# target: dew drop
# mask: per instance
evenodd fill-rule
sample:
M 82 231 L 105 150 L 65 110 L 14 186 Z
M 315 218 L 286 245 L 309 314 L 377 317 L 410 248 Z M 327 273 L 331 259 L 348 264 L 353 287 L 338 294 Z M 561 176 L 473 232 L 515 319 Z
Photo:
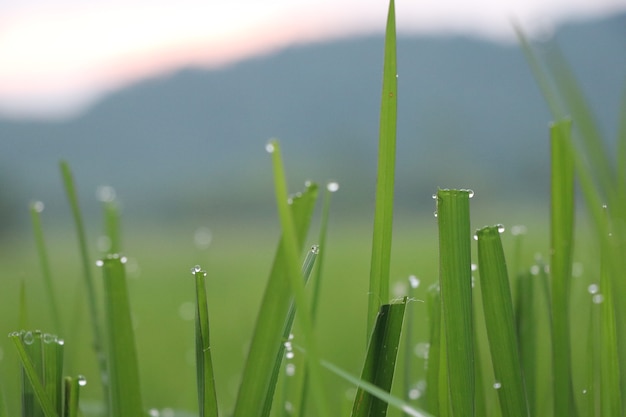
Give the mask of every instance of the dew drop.
M 493 388 L 497 390 L 501 388 L 502 386 L 502 384 L 498 381 L 497 381 L 493 383 Z
M 604 302 L 604 298 L 603 294 L 599 293 L 595 294 L 594 294 L 592 298 L 592 302 L 595 304 L 601 304 Z
M 327 190 L 332 193 L 337 192 L 339 189 L 340 188 L 339 183 L 335 182 L 329 182 L 327 185 Z
M 420 279 L 414 275 L 410 275 L 408 278 L 410 286 L 414 289 L 419 287 L 420 283 Z
M 202 268 L 198 265 L 196 265 L 190 269 L 191 272 L 194 276 L 197 273 L 201 272 Z
M 474 234 L 473 237 L 474 240 L 477 241 L 478 241 L 478 234 Z
M 421 342 L 415 345 L 414 352 L 416 356 L 422 359 L 428 359 L 429 354 L 430 344 L 426 342 Z
M 287 376 L 291 376 L 295 375 L 295 371 L 296 369 L 295 364 L 291 363 L 288 363 L 285 368 L 286 374 Z
M 149 410 L 148 413 L 150 417 L 159 417 L 160 415 L 160 413 L 158 409 L 153 408 Z
M 409 391 L 408 395 L 410 400 L 416 400 L 420 398 L 422 393 L 421 392 L 419 389 L 415 388 L 414 388 L 410 390 Z
M 63 339 L 59 339 L 58 338 L 57 343 L 59 346 L 63 346 L 65 343 Z
M 293 340 L 294 338 L 294 336 L 291 332 L 288 337 L 288 340 Z
M 599 286 L 596 284 L 590 284 L 587 289 L 590 294 L 593 295 L 597 294 L 599 290 Z
M 438 216 L 438 212 L 436 211 L 435 210 L 433 214 L 436 219 Z
M 471 271 L 477 271 L 478 269 L 478 268 L 477 264 L 473 263 L 471 263 L 470 267 Z
M 58 338 L 57 337 L 56 335 L 45 333 L 42 339 L 44 343 L 48 344 L 52 343 L 56 343 Z
M 78 375 L 77 379 L 79 386 L 86 386 L 87 384 L 87 379 L 82 375 Z
M 126 256 L 122 256 L 121 258 L 120 256 L 120 261 L 122 264 L 126 264 L 128 260 Z
M 293 359 L 295 355 L 294 356 L 294 352 L 290 351 L 286 353 L 286 359 Z
M 270 154 L 274 153 L 275 149 L 274 143 L 270 142 L 266 144 L 265 147 L 266 152 L 270 153 Z
M 32 332 L 30 330 L 23 335 L 23 342 L 28 345 L 32 345 L 34 342 L 34 336 Z
M 431 196 L 433 200 L 436 200 L 437 198 L 437 194 L 435 193 L 434 192 Z
M 284 346 L 287 351 L 291 351 L 292 349 L 292 345 L 291 341 L 286 341 L 288 342 L 284 342 Z
M 306 180 L 304 184 L 305 186 L 305 188 L 309 188 L 313 186 L 313 181 L 309 180 Z
M 113 202 L 116 198 L 116 193 L 114 188 L 110 186 L 99 186 L 96 191 L 96 195 L 98 200 L 102 202 Z
M 587 394 L 588 390 L 587 392 L 587 389 L 583 389 L 582 392 L 583 395 Z
M 320 250 L 320 249 L 319 245 L 312 245 L 310 251 L 313 254 L 318 255 Z
M 287 401 L 286 401 L 284 405 L 284 408 L 287 413 L 291 413 L 293 410 L 293 404 L 291 402 Z
M 34 210 L 38 213 L 44 212 L 43 211 L 45 207 L 44 203 L 40 201 L 35 201 L 32 206 Z
M 475 194 L 473 190 L 469 189 L 468 189 L 464 190 L 464 191 L 468 192 L 468 196 L 470 199 L 473 198 L 474 194 Z
M 505 229 L 506 230 L 504 225 L 503 224 L 499 224 L 495 226 L 497 227 L 497 229 L 500 234 L 504 233 Z
M 200 227 L 195 230 L 194 234 L 193 239 L 195 246 L 199 249 L 207 249 L 210 245 L 212 241 L 212 233 L 210 229 L 206 227 Z
M 535 276 L 538 275 L 539 275 L 541 269 L 539 265 L 533 265 L 530 269 L 530 273 Z
M 96 266 L 101 267 L 103 267 L 104 263 L 104 261 L 100 259 L 101 260 L 97 260 L 96 262 Z

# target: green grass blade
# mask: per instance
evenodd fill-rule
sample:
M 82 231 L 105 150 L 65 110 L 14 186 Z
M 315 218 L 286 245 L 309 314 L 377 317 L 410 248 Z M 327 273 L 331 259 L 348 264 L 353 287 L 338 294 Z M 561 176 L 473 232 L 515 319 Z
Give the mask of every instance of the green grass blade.
M 266 397 L 265 398 L 262 417 L 269 416 L 271 410 L 275 389 L 281 368 L 282 362 L 286 349 L 286 343 L 291 343 L 289 339 L 295 318 L 296 311 L 294 302 L 292 303 L 287 314 L 282 335 L 283 342 L 279 347 L 274 363 Z M 319 246 L 314 245 L 307 254 L 301 270 L 305 283 L 308 281 L 319 253 Z M 302 395 L 305 395 L 304 389 L 308 382 L 308 377 L 305 377 L 300 380 L 302 385 Z M 295 412 L 303 409 L 304 404 L 300 404 L 295 407 Z M 303 402 L 305 397 L 301 397 Z
M 370 276 L 368 314 L 368 329 L 372 329 L 380 307 L 389 301 L 389 277 L 391 250 L 395 168 L 396 146 L 397 94 L 396 37 L 395 10 L 394 0 L 390 0 L 386 28 L 382 92 L 380 116 L 380 125 L 379 148 L 374 225 Z
M 362 380 L 369 382 L 387 392 L 391 391 L 402 326 L 403 324 L 407 298 L 405 297 L 401 303 L 383 305 L 377 317 L 376 323 L 371 336 L 368 350 L 361 375 Z M 380 399 L 368 392 L 360 388 L 356 395 L 352 412 L 352 417 L 363 417 L 386 416 L 388 405 L 386 401 Z
M 537 309 L 536 296 L 537 298 L 536 279 L 529 273 L 520 273 L 516 281 L 517 285 L 516 322 L 516 327 L 518 347 L 526 388 L 529 412 L 530 417 L 538 416 L 537 401 L 537 371 L 538 367 L 537 356 L 537 351 L 538 335 L 536 329 L 536 324 L 540 318 L 537 313 Z
M 105 327 L 107 331 L 107 353 L 110 387 L 109 404 L 111 416 L 141 416 L 143 412 L 140 387 L 137 355 L 124 267 L 125 258 L 115 254 L 106 257 L 97 264 L 102 267 L 104 284 Z
M 62 411 L 63 373 L 63 342 L 59 342 L 57 336 L 49 334 L 43 334 L 42 341 L 42 350 L 44 369 L 43 376 L 44 374 L 43 382 L 48 396 L 51 400 L 53 405 L 60 415 Z
M 611 264 L 608 258 L 613 254 L 610 245 L 615 244 L 613 237 L 609 236 L 603 241 L 602 252 L 600 286 L 601 293 L 594 296 L 594 301 L 600 303 L 601 339 L 600 367 L 601 373 L 601 405 L 602 415 L 612 416 L 623 415 L 622 405 L 619 356 L 616 320 L 615 297 L 611 275 Z
M 45 389 L 36 365 L 27 351 L 26 345 L 34 343 L 34 339 L 31 339 L 32 333 L 27 337 L 27 333 L 14 332 L 9 335 L 14 344 L 23 368 L 25 376 L 29 382 L 39 406 L 45 417 L 59 417 L 52 402 L 48 396 Z M 36 415 L 31 413 L 26 415 L 29 417 Z
M 78 378 L 67 377 L 64 379 L 65 393 L 65 399 L 64 412 L 63 417 L 78 417 L 79 392 L 80 387 Z
M 269 143 L 266 149 L 271 155 L 273 164 L 276 200 L 284 241 L 285 255 L 284 267 L 286 271 L 287 280 L 299 311 L 297 316 L 298 324 L 303 336 L 303 344 L 308 353 L 307 362 L 311 388 L 317 410 L 317 415 L 322 417 L 331 415 L 325 390 L 325 386 L 321 377 L 321 371 L 311 317 L 311 311 L 304 290 L 304 282 L 298 265 L 299 259 L 299 248 L 297 233 L 289 203 L 286 178 L 279 143 L 274 140 Z
M 388 392 L 370 382 L 364 380 L 352 375 L 339 367 L 327 361 L 323 360 L 319 363 L 325 368 L 363 390 L 382 401 L 412 417 L 432 417 L 432 415 L 424 411 L 419 410 L 411 406 L 401 399 L 392 395 Z
M 437 208 L 439 235 L 440 261 L 440 283 L 443 312 L 443 320 L 446 342 L 449 392 L 453 415 L 457 417 L 474 415 L 475 384 L 474 365 L 474 354 L 471 273 L 471 239 L 469 215 L 469 202 L 471 191 L 465 190 L 438 190 L 437 195 Z
M 502 415 L 509 417 L 522 416 L 527 417 L 529 414 L 524 383 L 518 349 L 512 300 L 506 264 L 500 236 L 500 226 L 493 226 L 480 229 L 477 233 L 480 282 L 485 320 L 490 348 L 494 373 L 498 385 L 497 389 Z
M 107 372 L 106 356 L 103 349 L 103 333 L 100 322 L 97 306 L 94 282 L 89 255 L 86 235 L 76 189 L 72 173 L 68 163 L 62 160 L 60 167 L 64 186 L 75 224 L 83 270 L 83 276 L 86 290 L 90 320 L 90 325 L 93 335 L 93 347 L 97 357 L 104 397 L 108 398 Z
M 109 247 L 107 253 L 120 253 L 122 249 L 121 246 L 121 240 L 120 211 L 118 205 L 113 196 L 111 198 L 103 202 L 104 216 L 104 231 L 108 239 Z
M 434 415 L 439 415 L 439 382 L 441 343 L 441 332 L 442 328 L 441 317 L 441 308 L 440 289 L 438 284 L 433 284 L 428 290 L 427 302 L 429 322 L 429 349 L 426 376 L 426 408 L 428 412 Z
M 284 234 L 279 244 L 262 301 L 241 382 L 235 407 L 234 417 L 247 417 L 259 415 L 270 387 L 271 373 L 274 366 L 278 350 L 282 347 L 284 324 L 292 299 L 289 288 L 285 283 L 287 273 L 284 268 L 286 253 L 286 242 Z M 298 249 L 302 250 L 311 219 L 318 193 L 318 187 L 314 184 L 310 184 L 304 192 L 292 199 L 291 209 L 296 230 Z
M 563 120 L 551 125 L 551 213 L 550 217 L 551 231 L 551 261 L 550 259 L 552 321 L 554 394 L 554 416 L 575 416 L 575 407 L 573 396 L 571 358 L 569 308 L 573 243 L 574 211 L 574 162 L 569 142 L 571 141 L 570 131 L 571 121 Z
M 30 210 L 37 251 L 40 262 L 42 275 L 46 292 L 46 300 L 49 305 L 52 322 L 55 331 L 62 334 L 61 321 L 56 294 L 54 288 L 50 270 L 49 260 L 46 248 L 41 220 L 41 213 L 44 207 L 43 203 L 39 202 L 35 202 L 30 205 Z
M 197 384 L 200 417 L 218 417 L 218 412 L 217 396 L 216 392 L 209 334 L 209 317 L 205 283 L 206 271 L 203 271 L 198 265 L 191 269 L 195 279 L 196 305 L 195 325 Z

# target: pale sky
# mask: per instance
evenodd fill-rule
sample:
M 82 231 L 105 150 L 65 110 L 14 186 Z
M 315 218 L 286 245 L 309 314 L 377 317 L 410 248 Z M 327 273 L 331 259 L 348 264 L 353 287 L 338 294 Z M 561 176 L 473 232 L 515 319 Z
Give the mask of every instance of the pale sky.
M 386 18 L 387 0 L 176 0 L 0 0 L 0 116 L 19 117 L 57 117 L 75 114 L 103 93 L 142 78 L 190 65 L 214 67 L 296 43 L 323 40 L 364 33 L 382 32 Z M 405 33 L 454 33 L 506 41 L 512 41 L 511 20 L 515 19 L 528 31 L 549 31 L 563 21 L 608 15 L 626 10 L 626 0 L 396 0 L 398 31 Z

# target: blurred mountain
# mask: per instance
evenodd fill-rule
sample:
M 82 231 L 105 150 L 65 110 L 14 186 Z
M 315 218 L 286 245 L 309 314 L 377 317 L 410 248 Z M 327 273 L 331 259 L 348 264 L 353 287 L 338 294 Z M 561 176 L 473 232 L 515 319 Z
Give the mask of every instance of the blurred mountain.
M 109 94 L 83 114 L 71 120 L 48 122 L 0 120 L 0 200 L 4 196 L 23 211 L 29 201 L 40 198 L 53 210 L 66 210 L 58 168 L 60 158 L 71 162 L 86 210 L 96 208 L 95 189 L 100 185 L 113 185 L 124 204 L 127 218 L 163 215 L 208 217 L 214 214 L 274 209 L 270 161 L 263 148 L 270 137 L 280 138 L 292 188 L 295 192 L 306 178 L 321 182 L 336 180 L 343 186 L 337 200 L 343 210 L 373 210 L 383 47 L 382 35 L 315 44 L 300 45 L 215 70 L 188 68 L 135 84 Z M 470 187 L 487 200 L 510 199 L 529 200 L 547 196 L 548 154 L 547 129 L 551 117 L 519 47 L 460 37 L 400 37 L 398 44 L 399 92 L 397 194 L 399 207 L 432 207 L 431 194 L 439 187 Z M 559 28 L 553 37 L 572 66 L 609 137 L 614 137 L 626 71 L 626 14 L 608 19 L 573 23 Z

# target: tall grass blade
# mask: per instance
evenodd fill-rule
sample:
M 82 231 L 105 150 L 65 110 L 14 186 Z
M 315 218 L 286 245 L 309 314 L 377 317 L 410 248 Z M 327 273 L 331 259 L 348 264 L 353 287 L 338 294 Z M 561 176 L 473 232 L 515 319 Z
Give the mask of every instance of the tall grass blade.
M 90 320 L 90 325 L 93 335 L 93 348 L 95 351 L 101 376 L 101 380 L 104 397 L 108 397 L 107 372 L 106 356 L 103 349 L 103 333 L 98 312 L 96 299 L 95 288 L 87 244 L 87 240 L 77 194 L 76 188 L 71 170 L 67 162 L 61 161 L 60 168 L 63 182 L 75 225 L 79 246 L 79 250 L 81 258 L 83 271 L 83 276 L 86 290 Z
M 286 344 L 291 343 L 289 340 L 296 313 L 295 304 L 292 302 L 288 311 L 283 330 L 282 339 L 284 342 L 280 346 L 275 359 L 267 394 L 264 403 L 263 417 L 269 416 L 271 410 L 275 389 L 278 379 L 286 349 Z M 318 245 L 314 245 L 307 254 L 301 270 L 306 284 L 310 276 L 320 250 Z M 302 384 L 302 396 L 306 394 L 304 390 L 308 377 L 301 378 Z M 295 407 L 295 412 L 303 409 L 304 404 Z M 304 397 L 300 397 L 303 403 Z
M 205 283 L 206 271 L 202 270 L 198 265 L 191 269 L 195 280 L 196 303 L 195 326 L 195 337 L 196 359 L 197 379 L 198 401 L 200 417 L 218 417 L 218 408 L 209 334 L 209 317 Z
M 446 190 L 437 191 L 437 214 L 439 232 L 440 268 L 440 279 L 441 297 L 443 310 L 442 314 L 446 343 L 449 392 L 449 396 L 454 417 L 473 416 L 475 391 L 473 323 L 471 276 L 471 239 L 469 215 L 469 200 L 472 192 L 468 190 Z
M 574 161 L 569 143 L 571 139 L 570 133 L 571 121 L 566 119 L 554 123 L 551 127 L 551 204 L 550 223 L 551 235 L 550 262 L 551 290 L 554 394 L 554 416 L 575 416 L 575 407 L 573 396 L 570 336 L 569 306 L 572 264 L 574 214 Z
M 37 366 L 31 358 L 27 350 L 26 345 L 34 343 L 34 339 L 29 339 L 34 335 L 26 336 L 28 333 L 13 332 L 9 336 L 14 344 L 20 360 L 25 376 L 30 383 L 34 397 L 37 399 L 39 408 L 45 417 L 59 417 L 52 402 L 48 396 L 42 382 Z M 30 406 L 28 410 L 23 410 L 24 417 L 31 417 L 35 415 L 34 408 Z
M 110 387 L 109 404 L 111 416 L 139 416 L 143 415 L 137 355 L 124 267 L 126 259 L 114 253 L 106 257 L 97 264 L 102 267 L 104 284 L 105 327 L 107 331 L 107 352 Z
M 63 374 L 63 350 L 64 345 L 63 341 L 59 341 L 57 336 L 45 333 L 42 338 L 42 353 L 44 369 L 43 370 L 43 382 L 48 396 L 51 400 L 53 405 L 60 415 L 62 412 Z
M 439 383 L 440 361 L 440 354 L 442 353 L 441 340 L 442 327 L 441 318 L 441 308 L 440 289 L 438 284 L 433 284 L 428 290 L 427 301 L 429 324 L 429 349 L 426 372 L 426 410 L 433 415 L 439 415 Z
M 261 410 L 270 387 L 271 373 L 279 350 L 284 342 L 283 337 L 284 323 L 292 301 L 290 290 L 286 284 L 287 272 L 284 267 L 285 263 L 287 243 L 284 234 L 279 244 L 262 301 L 242 378 L 234 411 L 234 417 L 247 417 L 261 415 Z M 311 219 L 318 193 L 318 187 L 314 184 L 310 184 L 300 195 L 292 198 L 291 209 L 297 237 L 298 250 L 302 250 Z
M 50 316 L 52 320 L 52 324 L 55 332 L 62 334 L 61 321 L 56 294 L 51 276 L 49 260 L 45 243 L 41 218 L 41 213 L 44 207 L 43 203 L 39 202 L 35 202 L 30 205 L 30 211 L 36 246 L 40 263 L 42 275 L 46 292 L 46 299 L 50 309 Z
M 402 326 L 404 319 L 407 298 L 405 297 L 401 303 L 383 305 L 377 317 L 376 323 L 371 336 L 368 350 L 361 375 L 361 379 L 369 382 L 385 391 L 390 393 L 393 379 Z M 367 391 L 360 388 L 356 395 L 352 412 L 352 417 L 363 417 L 386 416 L 388 405 L 386 401 L 381 400 Z
M 540 318 L 537 313 L 537 308 L 536 297 L 538 296 L 536 287 L 536 278 L 531 275 L 529 271 L 525 273 L 519 273 L 516 282 L 517 286 L 516 321 L 516 330 L 519 354 L 525 382 L 529 413 L 531 417 L 538 416 L 537 399 L 537 371 L 538 367 L 537 356 L 537 352 L 538 336 L 536 328 L 536 324 Z
M 600 283 L 600 289 L 601 293 L 594 295 L 593 300 L 601 304 L 600 310 L 601 338 L 600 366 L 601 374 L 601 405 L 602 415 L 623 415 L 622 404 L 618 342 L 616 321 L 615 296 L 611 275 L 612 271 L 609 258 L 612 254 L 611 245 L 616 245 L 612 236 L 607 236 L 602 245 Z
M 79 417 L 79 395 L 81 387 L 86 384 L 86 380 L 81 376 L 75 378 L 69 377 L 64 378 L 65 393 L 65 397 L 64 412 L 63 417 Z
M 394 0 L 390 0 L 386 27 L 383 78 L 380 118 L 380 131 L 374 226 L 370 275 L 368 314 L 368 333 L 372 329 L 381 304 L 387 303 L 389 299 L 389 277 L 391 250 L 393 210 L 395 165 L 396 141 L 397 99 L 396 31 Z
M 285 256 L 285 262 L 283 266 L 286 271 L 287 281 L 299 311 L 297 316 L 298 324 L 303 336 L 303 344 L 308 353 L 306 365 L 307 363 L 310 379 L 310 385 L 317 410 L 317 415 L 322 417 L 331 415 L 325 390 L 325 386 L 321 377 L 321 370 L 311 317 L 311 311 L 305 294 L 304 283 L 298 264 L 300 247 L 296 229 L 289 203 L 286 178 L 279 143 L 273 139 L 268 145 L 266 149 L 272 156 L 276 200 L 284 242 Z
M 517 341 L 513 306 L 506 264 L 500 236 L 501 225 L 481 228 L 477 233 L 480 282 L 485 320 L 496 384 L 502 415 L 509 417 L 527 417 L 529 413 Z

